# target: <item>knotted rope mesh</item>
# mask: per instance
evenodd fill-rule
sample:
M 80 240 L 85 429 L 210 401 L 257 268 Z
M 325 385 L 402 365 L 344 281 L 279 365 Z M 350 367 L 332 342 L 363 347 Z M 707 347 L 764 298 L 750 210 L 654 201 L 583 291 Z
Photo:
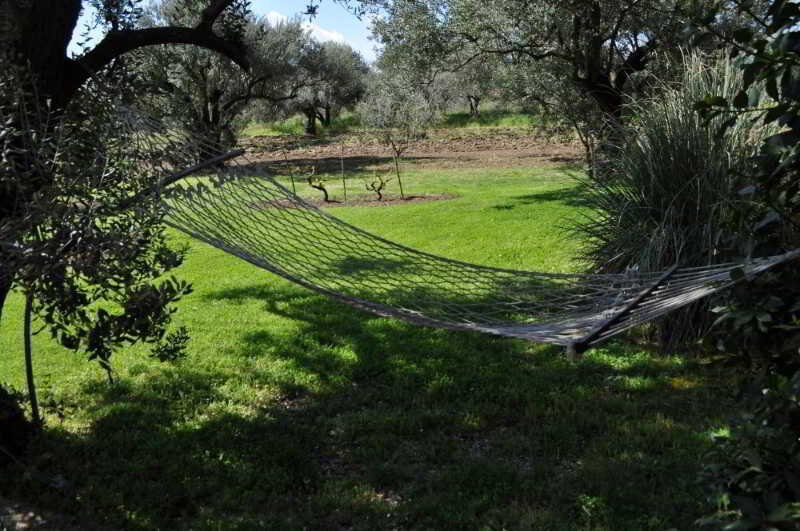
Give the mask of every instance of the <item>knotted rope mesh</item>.
M 732 263 L 673 269 L 667 272 L 644 272 L 633 270 L 620 274 L 556 274 L 502 269 L 466 263 L 429 254 L 383 239 L 344 222 L 308 203 L 252 164 L 239 152 L 215 158 L 215 164 L 197 160 L 218 148 L 200 137 L 192 136 L 152 118 L 137 116 L 126 119 L 136 141 L 160 156 L 148 162 L 158 182 L 168 224 L 196 238 L 305 287 L 376 314 L 418 324 L 457 330 L 471 330 L 565 346 L 578 344 L 587 347 L 731 286 L 734 268 L 752 276 L 799 255 L 799 251 L 743 263 Z

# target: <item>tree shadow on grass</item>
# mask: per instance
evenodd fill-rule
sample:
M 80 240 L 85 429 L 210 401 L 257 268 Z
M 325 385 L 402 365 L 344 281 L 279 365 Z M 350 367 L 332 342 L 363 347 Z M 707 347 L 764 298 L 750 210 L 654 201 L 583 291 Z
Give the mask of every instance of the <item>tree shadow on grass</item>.
M 540 205 L 544 202 L 560 202 L 566 205 L 576 207 L 582 207 L 586 206 L 586 197 L 588 190 L 583 184 L 577 184 L 576 185 L 565 188 L 534 193 L 513 197 L 509 202 L 492 207 L 499 210 L 513 210 L 514 208 L 531 205 Z
M 377 155 L 349 155 L 342 158 L 338 157 L 299 157 L 286 160 L 276 160 L 242 163 L 237 166 L 237 170 L 255 175 L 286 175 L 290 173 L 292 168 L 299 167 L 303 169 L 314 168 L 318 175 L 330 174 L 332 179 L 339 175 L 343 164 L 348 179 L 353 179 L 353 174 L 360 174 L 367 171 L 391 169 L 394 163 L 392 156 Z M 411 165 L 423 162 L 431 163 L 437 160 L 445 160 L 447 157 L 438 157 L 434 155 L 413 156 L 409 155 L 403 157 L 403 164 Z
M 91 425 L 84 434 L 49 430 L 41 443 L 54 457 L 47 470 L 73 479 L 81 498 L 73 507 L 115 526 L 133 529 L 385 529 L 533 528 L 538 529 L 685 529 L 701 510 L 695 476 L 706 441 L 702 433 L 718 424 L 723 407 L 717 376 L 669 358 L 653 359 L 618 347 L 593 353 L 576 366 L 562 360 L 555 349 L 474 334 L 419 328 L 371 316 L 306 291 L 280 285 L 214 292 L 209 298 L 234 302 L 252 299 L 264 302 L 263 310 L 293 320 L 294 329 L 240 330 L 241 348 L 192 364 L 154 368 L 136 367 L 116 385 L 87 384 L 82 391 Z

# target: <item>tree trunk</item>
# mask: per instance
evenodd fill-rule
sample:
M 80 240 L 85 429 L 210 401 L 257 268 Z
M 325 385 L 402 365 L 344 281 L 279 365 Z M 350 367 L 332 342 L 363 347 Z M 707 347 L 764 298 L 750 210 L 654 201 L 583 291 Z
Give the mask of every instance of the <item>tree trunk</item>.
M 331 125 L 332 117 L 332 110 L 330 105 L 324 107 L 323 121 L 323 125 L 327 127 Z
M 80 13 L 81 0 L 38 0 L 23 7 L 22 3 L 11 0 L 0 0 L 0 13 L 5 19 L 4 29 L 11 30 L 0 33 L 0 52 L 18 69 L 20 75 L 30 75 L 31 85 L 21 87 L 31 93 L 30 105 L 46 108 L 48 101 L 54 110 L 63 107 L 73 95 L 67 88 L 71 82 L 70 70 L 75 63 L 66 57 L 66 50 Z M 17 211 L 18 205 L 25 204 L 35 191 L 35 183 L 28 182 L 15 186 L 5 186 L 0 191 L 0 226 Z M 9 262 L 0 256 L 0 317 L 14 277 L 14 271 L 3 265 Z M 26 167 L 26 150 L 22 149 L 19 156 L 23 158 L 15 163 L 21 167 Z M 16 116 L 16 126 L 23 127 L 24 121 L 22 116 Z M 40 185 L 46 185 L 47 176 L 39 176 Z
M 394 158 L 394 162 L 395 170 L 400 190 L 401 199 L 405 199 L 403 185 L 401 177 L 400 166 L 400 155 L 396 152 Z
M 470 109 L 470 116 L 474 118 L 478 117 L 480 113 L 479 108 L 481 98 L 474 96 L 468 96 L 469 105 Z
M 227 148 L 223 139 L 224 127 L 221 121 L 221 115 L 220 102 L 221 94 L 219 91 L 212 92 L 202 109 L 200 128 L 205 143 L 199 147 L 198 154 L 198 163 L 221 155 Z
M 317 136 L 318 132 L 317 127 L 317 118 L 315 110 L 311 109 L 310 110 L 306 109 L 304 113 L 306 117 L 305 134 L 311 136 Z

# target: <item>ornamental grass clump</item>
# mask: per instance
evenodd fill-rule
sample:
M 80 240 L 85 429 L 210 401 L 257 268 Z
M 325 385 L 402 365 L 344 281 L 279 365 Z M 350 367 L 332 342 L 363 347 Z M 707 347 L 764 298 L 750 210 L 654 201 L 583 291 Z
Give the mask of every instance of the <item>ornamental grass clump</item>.
M 696 104 L 711 94 L 736 95 L 743 87 L 741 71 L 728 59 L 690 55 L 685 58 L 682 76 L 675 82 L 662 84 L 653 97 L 628 104 L 629 125 L 618 131 L 616 146 L 610 148 L 608 167 L 587 177 L 584 184 L 590 213 L 579 225 L 578 230 L 588 242 L 584 255 L 595 269 L 604 272 L 619 272 L 631 267 L 649 271 L 665 270 L 677 262 L 687 267 L 724 262 L 744 236 L 735 224 L 747 198 L 739 193 L 744 186 L 743 174 L 770 129 L 746 120 L 733 121 L 724 127 L 727 117 L 719 116 L 709 123 L 695 111 Z M 698 338 L 707 328 L 709 317 L 694 306 L 656 324 L 659 338 L 670 346 Z

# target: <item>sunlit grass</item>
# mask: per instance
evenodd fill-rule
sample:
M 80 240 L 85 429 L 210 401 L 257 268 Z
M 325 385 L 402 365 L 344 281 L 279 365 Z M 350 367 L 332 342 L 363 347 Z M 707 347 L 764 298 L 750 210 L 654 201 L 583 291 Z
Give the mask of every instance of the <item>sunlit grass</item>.
M 441 124 L 442 127 L 451 128 L 469 128 L 492 127 L 517 128 L 522 127 L 531 127 L 542 124 L 542 120 L 539 118 L 530 114 L 503 110 L 487 110 L 476 116 L 472 116 L 468 112 L 454 113 L 447 114 Z
M 452 112 L 444 115 L 432 124 L 433 128 L 455 129 L 494 128 L 529 128 L 539 125 L 543 125 L 543 120 L 539 117 L 522 112 L 491 108 L 482 112 L 477 116 L 473 116 L 466 112 Z M 255 122 L 248 124 L 242 132 L 244 137 L 265 136 L 299 136 L 305 133 L 305 118 L 298 114 L 284 119 L 271 122 Z M 346 112 L 335 118 L 329 126 L 317 124 L 320 136 L 342 133 L 364 129 L 355 113 Z
M 301 115 L 295 115 L 283 120 L 264 123 L 254 122 L 247 125 L 241 133 L 244 137 L 267 136 L 299 136 L 305 134 L 305 127 L 306 119 Z M 344 133 L 356 129 L 360 127 L 357 116 L 351 113 L 345 113 L 332 120 L 330 125 L 325 125 L 317 121 L 318 134 L 322 136 L 330 134 Z
M 724 375 L 683 357 L 658 356 L 619 344 L 596 349 L 575 366 L 564 360 L 558 349 L 474 334 L 419 328 L 366 314 L 307 291 L 212 248 L 175 234 L 176 241 L 192 247 L 178 275 L 193 283 L 195 291 L 181 302 L 174 322 L 191 330 L 190 357 L 174 365 L 156 363 L 140 345 L 115 356 L 117 383 L 108 385 L 101 370 L 78 354 L 66 352 L 41 335 L 34 340 L 36 370 L 48 425 L 37 445 L 34 475 L 0 475 L 0 492 L 115 528 L 144 529 L 491 529 L 603 530 L 684 529 L 704 510 L 695 475 L 711 432 L 722 427 L 728 405 Z M 573 179 L 566 171 L 537 169 L 420 171 L 410 167 L 405 178 L 408 194 L 451 193 L 453 200 L 383 207 L 342 207 L 329 211 L 356 225 L 409 246 L 458 259 L 496 266 L 551 271 L 576 270 L 579 245 L 564 228 L 579 211 Z M 0 381 L 22 389 L 21 300 L 13 297 L 0 331 Z M 60 490 L 42 483 L 41 478 L 62 478 L 70 487 Z M 341 197 L 341 185 L 330 175 L 333 197 Z M 359 176 L 349 175 L 348 186 L 357 187 Z M 301 195 L 316 193 L 299 183 Z

